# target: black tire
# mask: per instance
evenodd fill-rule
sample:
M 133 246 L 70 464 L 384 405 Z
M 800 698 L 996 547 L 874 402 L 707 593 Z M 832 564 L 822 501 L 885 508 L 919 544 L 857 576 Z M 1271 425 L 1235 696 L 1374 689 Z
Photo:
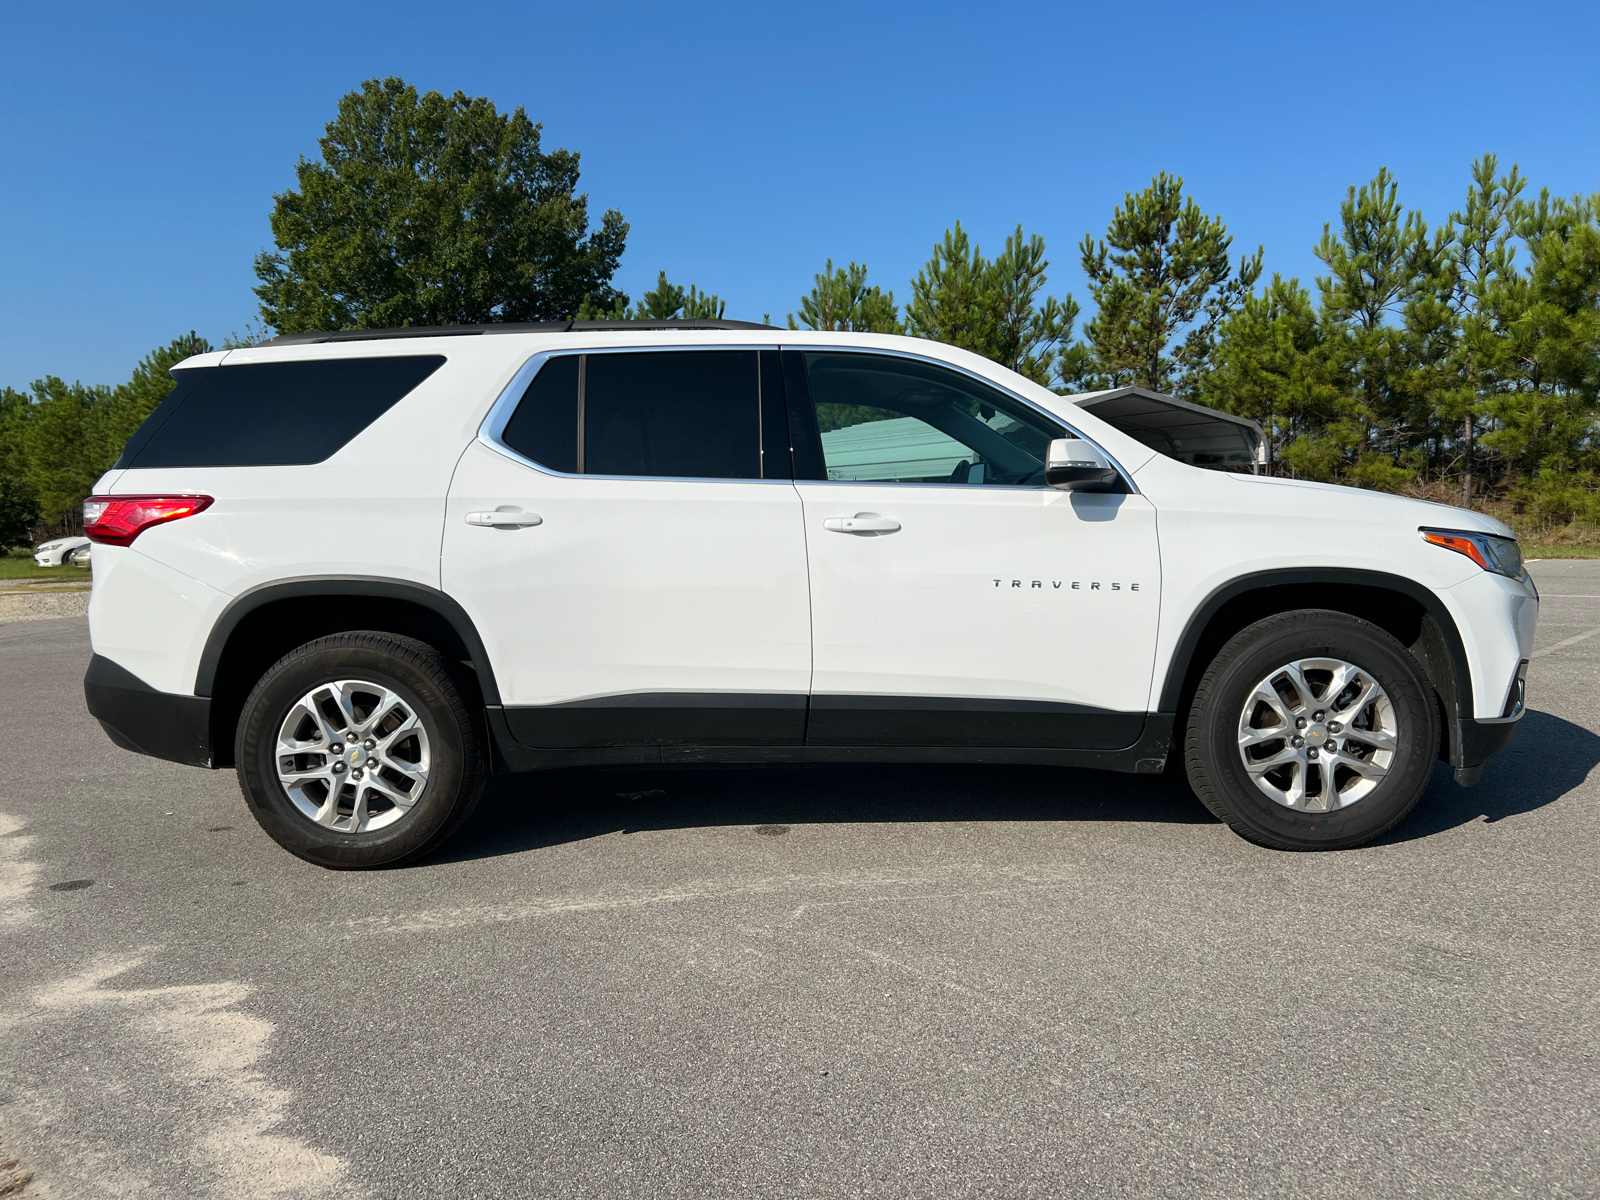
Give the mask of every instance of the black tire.
M 276 662 L 259 681 L 244 704 L 236 734 L 235 755 L 242 791 L 256 820 L 273 839 L 296 856 L 331 869 L 366 869 L 399 865 L 433 852 L 463 824 L 476 804 L 485 783 L 484 735 L 447 660 L 435 648 L 416 640 L 382 632 L 360 631 L 327 636 L 300 646 Z M 317 824 L 297 808 L 279 778 L 276 757 L 277 734 L 292 707 L 319 685 L 342 679 L 357 679 L 390 687 L 415 713 L 427 735 L 432 761 L 421 797 L 389 826 L 366 832 L 343 832 Z
M 1184 761 L 1190 785 L 1205 806 L 1241 836 L 1260 845 L 1283 850 L 1337 850 L 1361 845 L 1386 832 L 1410 812 L 1430 782 L 1439 744 L 1438 713 L 1433 690 L 1419 664 L 1402 644 L 1379 627 L 1348 614 L 1323 610 L 1301 610 L 1264 618 L 1234 636 L 1208 666 L 1195 694 L 1185 730 Z M 1387 774 L 1355 802 L 1329 812 L 1286 807 L 1262 792 L 1246 768 L 1240 752 L 1240 717 L 1255 685 L 1283 665 L 1307 658 L 1340 659 L 1371 675 L 1389 696 L 1399 737 Z

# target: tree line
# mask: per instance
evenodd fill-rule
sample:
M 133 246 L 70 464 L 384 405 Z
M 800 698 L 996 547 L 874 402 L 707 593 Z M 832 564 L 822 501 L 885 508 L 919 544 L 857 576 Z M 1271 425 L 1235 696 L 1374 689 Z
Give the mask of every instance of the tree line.
M 1398 182 L 1387 169 L 1348 192 L 1313 247 L 1325 270 L 1312 283 L 1263 274 L 1264 248 L 1235 256 L 1226 224 L 1184 193 L 1183 179 L 1163 173 L 1115 208 L 1103 235 L 1086 234 L 1077 249 L 1094 313 L 1085 321 L 1073 295 L 1049 296 L 1045 239 L 1018 226 L 991 258 L 956 221 L 902 295 L 870 282 L 867 265 L 828 260 L 787 320 L 788 327 L 904 334 L 960 345 L 1064 394 L 1136 384 L 1258 420 L 1268 436 L 1268 470 L 1287 476 L 1431 496 L 1467 506 L 1488 504 L 1548 536 L 1554 526 L 1600 524 L 1600 196 L 1534 195 L 1515 164 L 1504 171 L 1492 153 L 1473 163 L 1460 206 L 1436 225 L 1401 204 Z M 273 197 L 273 249 L 256 257 L 260 322 L 271 332 L 577 318 L 608 320 L 726 316 L 726 301 L 693 285 L 672 284 L 664 271 L 637 302 L 612 285 L 630 227 L 614 208 L 592 228 L 576 152 L 542 149 L 541 130 L 520 108 L 503 115 L 485 98 L 424 93 L 395 78 L 369 81 L 342 99 L 313 159 L 296 164 L 296 186 Z M 42 378 L 25 390 L 0 389 L 0 539 L 9 545 L 74 528 L 80 499 L 170 387 L 170 365 L 212 347 L 193 332 L 153 351 L 115 388 Z

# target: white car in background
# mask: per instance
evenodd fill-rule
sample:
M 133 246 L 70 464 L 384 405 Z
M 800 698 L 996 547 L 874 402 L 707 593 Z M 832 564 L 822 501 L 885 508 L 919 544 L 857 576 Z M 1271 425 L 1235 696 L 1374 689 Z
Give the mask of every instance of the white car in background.
M 90 539 L 82 536 L 57 539 L 47 542 L 37 547 L 34 555 L 35 563 L 43 568 L 66 565 L 66 556 L 75 550 L 92 545 Z
M 464 821 L 490 773 L 601 765 L 846 762 L 1031 764 L 1055 767 L 1063 794 L 1083 783 L 1069 768 L 1186 773 L 1198 798 L 1242 836 L 1282 850 L 1340 849 L 1371 841 L 1406 816 L 1444 760 L 1468 786 L 1518 729 L 1539 601 L 1511 530 L 1481 514 L 1394 496 L 1253 474 L 1259 435 L 1252 423 L 1132 387 L 1063 398 L 989 361 L 946 345 L 904 337 L 781 330 L 726 321 L 562 323 L 287 335 L 261 346 L 199 355 L 173 369 L 176 385 L 85 503 L 85 531 L 95 544 L 87 705 L 119 746 L 199 767 L 235 766 L 254 816 L 290 852 L 332 868 L 375 867 L 426 854 Z

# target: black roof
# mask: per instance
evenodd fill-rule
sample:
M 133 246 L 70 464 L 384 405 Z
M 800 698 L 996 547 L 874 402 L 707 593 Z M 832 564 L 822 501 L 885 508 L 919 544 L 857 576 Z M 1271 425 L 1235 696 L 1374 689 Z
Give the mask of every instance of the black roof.
M 263 342 L 262 346 L 279 346 L 369 340 L 527 333 L 545 334 L 569 332 L 683 330 L 770 330 L 778 327 L 754 322 L 713 319 L 648 319 L 650 320 L 512 322 L 424 327 L 420 326 L 283 334 Z

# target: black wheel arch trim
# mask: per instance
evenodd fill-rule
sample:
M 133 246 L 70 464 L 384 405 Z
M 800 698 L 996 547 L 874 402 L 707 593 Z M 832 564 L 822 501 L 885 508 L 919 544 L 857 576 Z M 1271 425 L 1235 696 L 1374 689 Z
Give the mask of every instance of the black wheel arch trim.
M 1458 767 L 1473 765 L 1464 760 L 1473 753 L 1462 728 L 1472 720 L 1473 707 L 1471 671 L 1458 626 L 1436 592 L 1412 579 L 1391 573 L 1351 568 L 1272 568 L 1236 577 L 1214 589 L 1189 618 L 1168 665 L 1158 707 L 1163 711 L 1178 710 L 1197 650 L 1208 626 L 1226 604 L 1254 591 L 1311 584 L 1334 584 L 1397 592 L 1418 603 L 1438 629 L 1448 655 L 1454 694 L 1446 698 L 1454 710 L 1446 714 L 1452 727 L 1448 730 L 1450 763 Z
M 440 589 L 413 582 L 377 577 L 355 576 L 317 576 L 277 580 L 251 588 L 234 597 L 213 626 L 200 659 L 194 688 L 196 696 L 211 696 L 221 658 L 236 627 L 250 614 L 270 604 L 283 600 L 320 596 L 369 596 L 414 603 L 431 611 L 448 623 L 467 649 L 485 705 L 499 705 L 500 699 L 488 652 L 471 618 L 458 602 Z

